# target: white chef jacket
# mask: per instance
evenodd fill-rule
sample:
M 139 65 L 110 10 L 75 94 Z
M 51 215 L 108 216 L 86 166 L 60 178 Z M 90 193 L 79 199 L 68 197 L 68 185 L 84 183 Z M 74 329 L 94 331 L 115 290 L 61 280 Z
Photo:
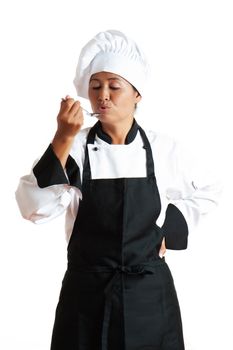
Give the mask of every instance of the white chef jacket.
M 201 216 L 207 213 L 218 203 L 221 187 L 218 182 L 208 183 L 204 178 L 205 173 L 200 171 L 192 161 L 187 163 L 187 159 L 176 141 L 168 136 L 145 130 L 146 134 L 151 146 L 154 162 L 155 174 L 161 201 L 161 212 L 157 222 L 161 227 L 165 219 L 167 207 L 170 203 L 177 208 L 186 222 L 189 233 L 197 224 Z M 79 202 L 82 198 L 81 183 L 87 137 L 90 128 L 85 128 L 78 133 L 74 141 L 70 154 L 79 171 L 80 186 L 70 184 L 66 171 L 60 165 L 60 169 L 66 176 L 66 181 L 54 184 L 50 182 L 42 188 L 38 186 L 38 180 L 33 172 L 21 178 L 16 193 L 16 199 L 22 215 L 26 219 L 38 224 L 52 220 L 66 211 L 65 228 L 67 243 L 70 238 L 74 222 L 78 212 Z M 110 144 L 103 132 L 96 135 L 94 144 L 88 144 L 88 150 L 92 179 L 100 179 L 136 177 L 146 177 L 146 154 L 140 133 L 137 129 L 130 143 L 122 145 Z M 53 153 L 51 145 L 49 151 Z M 51 161 L 47 159 L 47 164 Z M 33 166 L 38 163 L 38 159 Z

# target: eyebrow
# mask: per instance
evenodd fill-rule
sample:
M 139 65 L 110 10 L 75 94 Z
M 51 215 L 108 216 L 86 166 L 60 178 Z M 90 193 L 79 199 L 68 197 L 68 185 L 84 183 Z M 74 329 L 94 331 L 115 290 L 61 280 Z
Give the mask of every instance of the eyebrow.
M 109 80 L 114 80 L 123 81 L 123 80 L 117 77 L 113 77 L 111 78 L 106 79 Z M 91 81 L 95 80 L 99 82 L 102 80 L 95 78 L 91 78 L 90 81 Z

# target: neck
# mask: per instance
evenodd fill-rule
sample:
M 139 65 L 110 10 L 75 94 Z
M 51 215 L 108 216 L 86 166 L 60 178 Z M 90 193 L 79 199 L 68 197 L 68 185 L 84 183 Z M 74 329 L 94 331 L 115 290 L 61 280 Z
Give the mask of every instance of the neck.
M 133 117 L 132 119 L 122 122 L 124 123 L 120 123 L 112 124 L 102 123 L 102 128 L 104 132 L 108 134 L 111 138 L 112 140 L 112 144 L 125 144 L 125 141 L 128 133 L 132 126 L 134 119 Z

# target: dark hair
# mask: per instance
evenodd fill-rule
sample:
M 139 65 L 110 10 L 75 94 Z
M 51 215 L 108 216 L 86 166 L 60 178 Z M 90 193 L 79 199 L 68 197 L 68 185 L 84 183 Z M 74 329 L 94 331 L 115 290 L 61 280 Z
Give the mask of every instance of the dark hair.
M 137 89 L 131 84 L 132 87 L 135 92 L 137 92 L 138 95 L 141 96 Z M 137 103 L 135 103 L 135 111 L 137 108 Z
M 131 84 L 133 88 L 133 90 L 137 92 L 139 96 L 141 96 L 137 89 Z

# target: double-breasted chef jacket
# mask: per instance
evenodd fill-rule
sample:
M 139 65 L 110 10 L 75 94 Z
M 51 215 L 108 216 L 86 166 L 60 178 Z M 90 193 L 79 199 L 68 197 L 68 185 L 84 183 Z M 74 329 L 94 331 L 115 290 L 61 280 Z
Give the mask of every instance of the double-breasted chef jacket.
M 123 146 L 111 144 L 111 139 L 102 129 L 99 121 L 92 128 L 84 129 L 77 135 L 71 152 L 67 161 L 65 171 L 54 153 L 51 144 L 33 168 L 32 174 L 21 178 L 16 197 L 23 216 L 36 223 L 48 221 L 66 211 L 66 230 L 68 245 L 68 266 L 63 281 L 56 313 L 51 346 L 51 350 L 184 350 L 181 317 L 172 275 L 164 259 L 159 257 L 159 249 L 164 236 L 168 249 L 186 249 L 189 228 L 196 224 L 200 216 L 208 211 L 216 203 L 219 191 L 215 184 L 198 184 L 182 162 L 177 144 L 170 138 L 151 132 L 146 132 L 134 121 Z M 158 225 L 159 218 L 163 221 L 162 225 Z

